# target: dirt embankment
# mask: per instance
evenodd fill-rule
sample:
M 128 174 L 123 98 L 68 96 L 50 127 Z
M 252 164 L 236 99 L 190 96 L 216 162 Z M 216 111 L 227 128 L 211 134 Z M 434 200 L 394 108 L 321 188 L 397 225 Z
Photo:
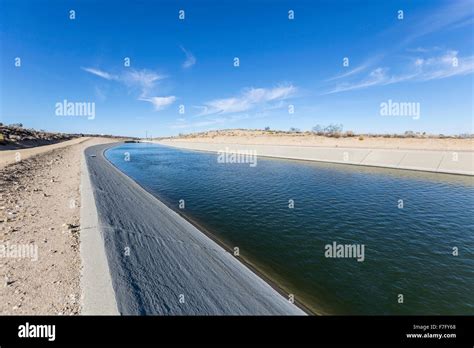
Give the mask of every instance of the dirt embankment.
M 35 129 L 28 129 L 17 126 L 0 126 L 0 150 L 5 150 L 29 148 L 39 146 L 53 144 L 80 136 L 79 135 L 47 132 L 34 130 Z
M 106 138 L 90 138 L 83 141 L 72 141 L 60 147 L 54 145 L 31 149 L 17 150 L 22 156 L 20 161 L 0 167 L 0 314 L 80 314 L 80 276 L 81 262 L 79 246 L 80 220 L 80 182 L 81 160 L 85 148 L 92 145 L 114 141 Z M 37 152 L 29 157 L 25 153 L 33 150 Z
M 257 145 L 277 145 L 300 146 L 330 147 L 365 148 L 376 149 L 429 150 L 456 151 L 474 151 L 474 138 L 470 137 L 447 137 L 415 134 L 401 135 L 355 135 L 350 132 L 330 134 L 323 134 L 312 132 L 293 132 L 254 130 L 237 130 L 228 130 L 212 131 L 182 135 L 175 137 L 157 139 L 168 143 L 177 142 L 224 144 Z

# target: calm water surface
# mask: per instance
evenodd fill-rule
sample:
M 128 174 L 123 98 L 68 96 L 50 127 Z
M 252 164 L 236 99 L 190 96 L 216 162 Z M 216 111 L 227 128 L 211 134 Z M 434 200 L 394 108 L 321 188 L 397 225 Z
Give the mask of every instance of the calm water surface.
M 125 144 L 106 151 L 106 157 L 121 170 L 172 208 L 178 210 L 178 200 L 185 199 L 185 209 L 180 212 L 201 225 L 230 247 L 238 246 L 243 257 L 251 262 L 288 292 L 293 294 L 315 312 L 325 314 L 474 314 L 474 180 L 468 177 L 274 159 L 258 158 L 258 165 L 252 168 L 247 164 L 221 164 L 217 162 L 217 154 L 177 149 L 151 144 Z M 353 258 L 326 258 L 324 254 L 326 244 L 365 244 L 365 261 L 359 262 Z M 403 294 L 404 304 L 398 304 L 398 294 Z M 294 209 L 288 209 L 289 199 L 294 200 Z M 458 247 L 459 255 L 453 257 L 453 247 Z M 124 161 L 126 152 L 130 153 L 130 161 Z M 399 199 L 403 200 L 403 209 L 398 208 Z

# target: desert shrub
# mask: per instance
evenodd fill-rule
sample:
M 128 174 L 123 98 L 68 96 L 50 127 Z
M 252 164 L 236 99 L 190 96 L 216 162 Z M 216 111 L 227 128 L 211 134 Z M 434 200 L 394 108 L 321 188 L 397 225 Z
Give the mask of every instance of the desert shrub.
M 348 137 L 353 137 L 355 135 L 353 131 L 348 130 L 348 131 L 345 132 L 345 136 Z
M 312 132 L 317 134 L 318 135 L 334 136 L 336 133 L 340 133 L 338 137 L 340 137 L 343 130 L 343 125 L 341 124 L 329 124 L 329 125 L 325 127 L 320 125 L 317 125 L 312 128 Z
M 329 124 L 324 130 L 326 134 L 333 134 L 342 132 L 343 128 L 343 125 L 341 124 Z

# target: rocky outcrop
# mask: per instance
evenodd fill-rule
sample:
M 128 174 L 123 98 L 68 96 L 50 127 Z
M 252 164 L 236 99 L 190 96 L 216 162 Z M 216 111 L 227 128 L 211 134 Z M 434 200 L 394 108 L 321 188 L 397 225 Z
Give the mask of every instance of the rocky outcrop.
M 63 141 L 71 139 L 82 135 L 55 133 L 33 130 L 14 125 L 9 126 L 0 126 L 0 150 L 5 149 L 15 149 L 26 148 L 57 143 Z

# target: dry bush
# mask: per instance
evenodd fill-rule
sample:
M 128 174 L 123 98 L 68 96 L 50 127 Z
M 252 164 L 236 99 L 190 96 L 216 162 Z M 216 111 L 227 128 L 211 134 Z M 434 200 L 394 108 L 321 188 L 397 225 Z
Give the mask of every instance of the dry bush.
M 346 137 L 354 137 L 355 133 L 354 135 L 354 132 L 349 130 L 350 131 L 346 131 L 345 134 Z

